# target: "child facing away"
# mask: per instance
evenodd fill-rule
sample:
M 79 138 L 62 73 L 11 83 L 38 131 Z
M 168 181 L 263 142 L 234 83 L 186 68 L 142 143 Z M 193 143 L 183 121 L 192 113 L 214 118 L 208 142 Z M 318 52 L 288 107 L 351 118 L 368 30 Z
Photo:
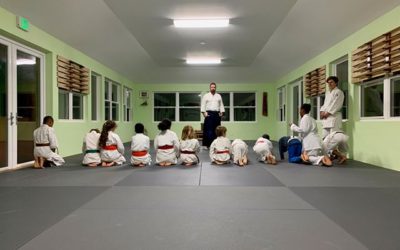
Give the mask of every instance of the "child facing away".
M 338 161 L 339 164 L 343 164 L 345 163 L 347 159 L 348 143 L 347 144 L 349 137 L 342 131 L 333 131 L 324 138 L 322 145 L 325 153 L 331 155 L 331 159 L 337 157 Z
M 99 146 L 101 149 L 100 155 L 102 162 L 102 166 L 109 167 L 115 165 L 119 165 L 123 164 L 126 160 L 123 155 L 124 153 L 124 147 L 122 142 L 119 136 L 115 132 L 117 125 L 114 121 L 108 120 L 103 125 L 101 133 L 99 140 Z
M 135 124 L 135 131 L 136 135 L 133 136 L 131 142 L 131 164 L 134 166 L 143 167 L 146 165 L 150 165 L 151 163 L 151 157 L 149 153 L 150 145 L 150 140 L 148 136 L 144 135 L 144 126 L 142 123 L 139 123 Z
M 98 129 L 91 129 L 85 136 L 83 142 L 82 150 L 84 154 L 84 156 L 82 164 L 91 167 L 95 167 L 99 165 L 101 163 L 100 152 L 99 144 L 100 132 Z
M 177 137 L 176 133 L 170 130 L 171 126 L 171 120 L 165 119 L 158 124 L 158 128 L 161 132 L 154 138 L 154 145 L 156 152 L 156 164 L 159 164 L 161 166 L 169 166 L 176 163 L 179 156 L 179 150 L 180 146 L 178 137 Z
M 258 160 L 266 163 L 275 165 L 277 163 L 275 157 L 273 153 L 273 145 L 268 134 L 265 134 L 261 136 L 263 137 L 258 138 L 253 148 L 253 149 L 258 156 Z
M 180 161 L 183 165 L 188 166 L 197 164 L 199 161 L 199 157 L 198 159 L 197 153 L 199 153 L 200 147 L 199 141 L 196 139 L 196 135 L 192 126 L 188 125 L 187 125 L 183 128 L 182 133 L 180 145 Z
M 212 143 L 210 147 L 209 154 L 212 163 L 218 164 L 219 165 L 226 164 L 230 162 L 231 144 L 229 139 L 226 136 L 227 129 L 223 126 L 218 126 L 216 129 L 216 133 L 217 137 Z
M 248 161 L 247 155 L 248 151 L 248 146 L 243 140 L 239 139 L 235 139 L 232 143 L 231 148 L 232 146 L 232 150 L 233 162 L 238 165 L 241 166 L 247 165 Z

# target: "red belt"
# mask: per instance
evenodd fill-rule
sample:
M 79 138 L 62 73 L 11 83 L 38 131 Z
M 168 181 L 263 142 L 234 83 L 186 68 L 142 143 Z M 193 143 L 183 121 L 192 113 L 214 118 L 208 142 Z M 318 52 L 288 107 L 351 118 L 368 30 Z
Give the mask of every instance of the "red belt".
M 265 143 L 265 141 L 260 141 L 256 142 L 256 144 L 261 143 Z
M 229 150 L 224 150 L 222 151 L 217 151 L 214 153 L 219 154 L 229 153 L 228 154 L 230 153 Z
M 167 149 L 172 149 L 175 147 L 172 145 L 165 145 L 161 146 L 158 146 L 158 149 L 166 150 Z
M 117 150 L 118 149 L 117 145 L 109 145 L 107 146 L 103 146 L 102 149 L 107 150 Z
M 195 154 L 195 152 L 193 151 L 181 150 L 181 153 L 186 154 Z
M 138 157 L 141 157 L 147 155 L 148 152 L 145 150 L 141 151 L 132 151 L 131 155 L 132 153 L 132 156 Z

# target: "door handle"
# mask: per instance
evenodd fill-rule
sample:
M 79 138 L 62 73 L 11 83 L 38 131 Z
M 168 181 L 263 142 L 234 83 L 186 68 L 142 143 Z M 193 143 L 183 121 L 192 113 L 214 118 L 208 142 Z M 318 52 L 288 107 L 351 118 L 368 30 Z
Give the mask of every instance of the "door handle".
M 13 120 L 13 119 L 16 117 L 12 115 L 14 114 L 11 112 L 10 113 L 10 118 L 9 116 L 10 122 L 11 127 L 14 123 Z

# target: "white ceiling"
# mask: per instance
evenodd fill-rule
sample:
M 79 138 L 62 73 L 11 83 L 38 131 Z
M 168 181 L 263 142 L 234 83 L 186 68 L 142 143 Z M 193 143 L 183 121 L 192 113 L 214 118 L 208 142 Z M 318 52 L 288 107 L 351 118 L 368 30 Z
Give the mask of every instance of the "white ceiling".
M 212 81 L 219 83 L 262 83 L 271 82 L 284 75 L 343 39 L 383 14 L 400 4 L 400 0 L 228 0 L 69 0 L 0 0 L 0 6 L 18 15 L 27 17 L 33 25 L 37 26 L 132 80 L 137 83 L 204 83 Z M 193 30 L 175 29 L 172 25 L 172 18 L 203 18 L 206 17 L 231 17 L 231 25 L 225 29 L 199 29 Z M 190 66 L 183 63 L 187 55 L 216 54 L 223 58 L 223 64 L 216 66 Z

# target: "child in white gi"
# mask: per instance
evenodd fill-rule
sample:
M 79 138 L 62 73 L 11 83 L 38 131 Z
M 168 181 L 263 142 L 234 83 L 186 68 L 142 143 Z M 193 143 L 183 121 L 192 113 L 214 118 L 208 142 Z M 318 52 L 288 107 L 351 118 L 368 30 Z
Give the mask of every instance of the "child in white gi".
M 291 124 L 291 130 L 298 133 L 302 139 L 303 148 L 303 152 L 301 157 L 304 162 L 309 162 L 314 165 L 320 165 L 321 163 L 326 166 L 331 166 L 332 163 L 328 156 L 323 153 L 322 147 L 320 137 L 319 139 L 318 132 L 316 122 L 309 114 L 311 108 L 311 104 L 303 104 L 300 109 L 300 117 L 301 115 L 300 125 Z
M 219 165 L 226 164 L 230 162 L 231 144 L 229 139 L 226 136 L 227 129 L 223 126 L 218 126 L 216 129 L 216 135 L 217 137 L 212 143 L 209 150 L 209 155 L 212 163 L 218 164 Z
M 340 164 L 344 164 L 347 159 L 347 154 L 348 146 L 347 142 L 349 137 L 341 131 L 333 131 L 324 138 L 323 142 L 323 146 L 325 153 L 330 154 L 334 157 L 338 157 L 338 163 Z
M 275 157 L 273 153 L 273 145 L 268 134 L 265 134 L 261 136 L 263 137 L 258 138 L 253 147 L 253 149 L 258 156 L 258 160 L 266 163 L 274 165 L 277 163 Z
M 156 164 L 159 164 L 161 166 L 169 166 L 176 163 L 179 156 L 179 150 L 180 146 L 178 137 L 177 137 L 176 133 L 170 130 L 171 126 L 171 120 L 165 119 L 158 124 L 158 128 L 161 132 L 154 138 L 154 145 L 156 152 Z
M 150 145 L 150 140 L 148 136 L 144 135 L 144 126 L 142 123 L 139 123 L 135 124 L 135 133 L 137 134 L 132 137 L 131 148 L 131 164 L 134 166 L 144 167 L 146 165 L 150 165 L 151 163 L 151 157 L 149 153 Z
M 97 129 L 91 129 L 89 133 L 87 133 L 84 139 L 82 149 L 84 156 L 82 164 L 85 165 L 92 167 L 98 166 L 101 162 L 99 145 L 100 131 Z
M 55 152 L 58 147 L 57 139 L 53 127 L 54 123 L 54 119 L 50 116 L 46 116 L 43 120 L 43 124 L 39 128 L 35 129 L 33 133 L 34 145 L 34 168 L 44 168 L 44 165 L 50 165 L 60 166 L 65 163 L 64 159 L 59 155 Z
M 248 161 L 247 155 L 248 151 L 248 146 L 243 140 L 239 139 L 235 139 L 232 143 L 231 148 L 232 146 L 232 150 L 233 162 L 238 165 L 241 166 L 247 165 Z
M 117 126 L 114 121 L 109 120 L 104 123 L 99 140 L 99 147 L 102 149 L 100 154 L 102 162 L 102 166 L 106 167 L 110 167 L 114 165 L 119 165 L 123 164 L 126 160 L 124 156 L 123 157 L 124 151 L 124 146 L 120 138 L 114 131 L 116 130 Z
M 199 153 L 200 147 L 199 141 L 195 138 L 197 136 L 196 135 L 192 126 L 188 125 L 187 125 L 183 128 L 182 133 L 180 145 L 180 162 L 186 166 L 188 166 L 196 164 L 199 162 L 199 157 L 198 159 L 197 153 Z

